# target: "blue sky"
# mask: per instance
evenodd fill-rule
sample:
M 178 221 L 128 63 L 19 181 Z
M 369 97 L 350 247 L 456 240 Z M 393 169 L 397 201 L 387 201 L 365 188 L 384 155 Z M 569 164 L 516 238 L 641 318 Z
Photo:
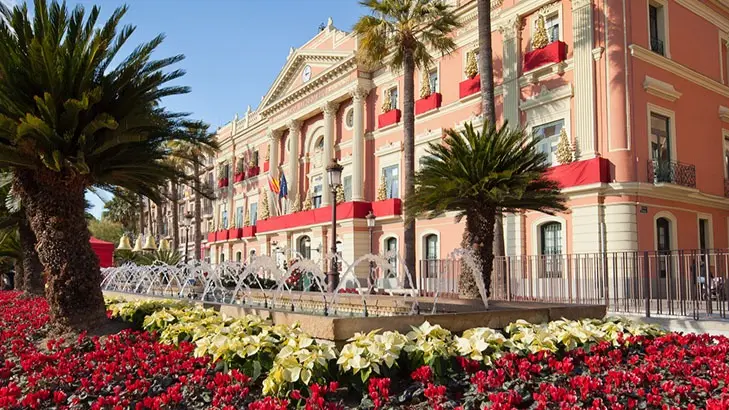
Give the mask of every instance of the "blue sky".
M 123 3 L 130 7 L 122 23 L 137 25 L 137 30 L 130 40 L 127 50 L 163 32 L 167 38 L 158 51 L 159 58 L 183 53 L 187 58 L 178 66 L 188 72 L 178 83 L 190 86 L 193 90 L 187 95 L 169 98 L 163 103 L 172 110 L 192 113 L 194 118 L 201 119 L 216 127 L 231 121 L 236 112 L 242 115 L 249 104 L 255 108 L 285 63 L 290 47 L 300 47 L 318 32 L 318 26 L 332 16 L 335 27 L 349 32 L 359 16 L 367 11 L 354 0 L 130 0 L 125 1 L 111 0 L 68 0 L 68 5 L 81 4 L 87 7 L 99 4 L 104 18 Z M 104 204 L 94 195 L 88 195 L 95 206 L 93 213 L 98 217 Z

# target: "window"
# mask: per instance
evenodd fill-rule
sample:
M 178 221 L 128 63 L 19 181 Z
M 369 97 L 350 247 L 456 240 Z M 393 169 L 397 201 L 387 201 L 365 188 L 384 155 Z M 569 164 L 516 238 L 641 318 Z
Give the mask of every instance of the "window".
M 179 206 L 178 213 L 178 218 L 184 218 L 186 213 L 185 209 L 185 205 L 184 204 L 180 204 Z
M 229 178 L 230 174 L 230 165 L 227 163 L 226 163 L 222 166 L 223 168 L 224 178 Z
M 236 208 L 236 228 L 242 228 L 244 223 L 244 214 L 243 209 L 245 209 L 241 206 L 240 206 Z
M 257 203 L 252 203 L 250 206 L 250 213 L 249 218 L 250 216 L 250 221 L 251 225 L 256 225 L 257 219 Z
M 255 249 L 251 249 L 249 253 L 249 261 L 252 262 L 255 258 L 256 254 Z
M 548 34 L 550 42 L 552 42 L 560 40 L 560 22 L 559 13 L 554 13 L 545 17 L 545 28 Z
M 223 229 L 227 229 L 228 227 L 228 215 L 227 210 L 225 207 L 225 205 L 221 205 L 220 208 L 220 216 L 221 228 Z
M 237 251 L 236 254 L 236 262 L 239 262 L 239 264 L 242 260 L 242 253 L 241 251 Z
M 556 151 L 560 133 L 565 123 L 564 119 L 563 119 L 537 126 L 533 128 L 533 136 L 541 140 L 537 148 L 542 152 L 546 153 L 548 157 L 548 162 L 554 165 L 558 163 L 556 156 Z
M 648 6 L 649 26 L 649 38 L 651 51 L 665 56 L 666 34 L 665 30 L 666 14 L 665 6 L 657 2 L 651 1 Z
M 540 226 L 540 253 L 542 256 L 542 268 L 540 271 L 541 277 L 552 278 L 561 278 L 562 232 L 562 224 L 558 222 L 549 222 Z
M 298 251 L 301 255 L 302 258 L 307 259 L 311 259 L 311 241 L 309 237 L 310 236 L 302 236 L 298 241 Z
M 259 151 L 257 150 L 255 150 L 252 155 L 252 161 L 254 166 L 258 166 L 259 162 Z
M 393 87 L 385 91 L 385 98 L 389 99 L 391 109 L 397 109 L 398 107 L 398 91 L 397 87 Z
M 385 185 L 386 189 L 387 199 L 399 198 L 399 178 L 398 165 L 394 165 L 387 167 L 383 168 L 383 173 L 385 180 Z
M 710 247 L 709 232 L 710 228 L 708 219 L 700 218 L 699 221 L 699 248 L 704 254 Z
M 666 162 L 671 161 L 670 132 L 670 118 L 656 113 L 651 113 L 651 159 L 655 161 Z
M 387 239 L 385 243 L 386 251 L 388 253 L 393 252 L 393 256 L 388 259 L 389 262 L 392 267 L 387 273 L 388 276 L 397 275 L 398 269 L 397 256 L 396 256 L 398 249 L 397 238 L 393 237 Z
M 430 278 L 438 276 L 438 267 L 439 267 L 437 259 L 438 257 L 438 239 L 437 235 L 433 234 L 429 234 L 424 237 L 424 248 L 425 264 L 424 266 L 426 271 L 425 276 Z
M 428 80 L 430 84 L 430 88 L 432 93 L 440 92 L 439 91 L 439 83 L 438 72 L 437 70 L 433 70 L 428 73 Z
M 225 262 L 225 254 L 223 253 L 221 253 L 219 257 L 219 263 L 221 263 Z
M 724 140 L 724 165 L 725 171 L 724 169 L 726 179 L 729 179 L 729 136 L 726 136 Z
M 347 129 L 352 129 L 353 127 L 353 119 L 354 113 L 353 108 L 349 108 L 346 112 L 345 117 L 345 125 Z
M 352 201 L 352 177 L 353 176 L 349 175 L 348 176 L 344 176 L 342 182 L 344 192 L 345 202 L 349 202 Z
M 468 62 L 472 54 L 476 62 L 477 68 L 477 72 L 480 72 L 480 64 L 478 56 L 478 49 L 473 49 L 475 50 L 467 51 L 465 55 L 464 68 L 464 70 L 468 63 Z M 464 72 L 464 76 L 466 75 Z
M 665 278 L 670 268 L 670 252 L 672 244 L 671 243 L 671 224 L 670 220 L 664 217 L 656 219 L 656 239 L 658 263 L 659 275 L 661 278 Z
M 312 199 L 312 204 L 313 208 L 317 208 L 321 207 L 322 199 L 322 185 L 316 185 L 314 187 Z
M 315 151 L 318 151 L 323 152 L 324 146 L 324 141 L 323 137 L 320 137 L 317 141 L 316 145 L 315 146 Z

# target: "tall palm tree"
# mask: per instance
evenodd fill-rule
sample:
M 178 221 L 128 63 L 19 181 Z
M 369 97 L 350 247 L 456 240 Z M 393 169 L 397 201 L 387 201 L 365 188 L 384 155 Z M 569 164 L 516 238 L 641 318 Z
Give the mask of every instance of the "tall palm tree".
M 192 141 L 176 141 L 169 144 L 171 165 L 177 168 L 181 173 L 188 169 L 192 169 L 192 174 L 185 179 L 180 180 L 192 189 L 194 195 L 193 228 L 194 249 L 193 256 L 195 260 L 201 260 L 202 234 L 201 230 L 202 220 L 202 198 L 214 199 L 214 192 L 212 188 L 200 182 L 205 172 L 205 159 L 215 154 L 220 147 L 215 139 L 215 133 L 209 131 L 210 126 L 203 121 L 187 122 L 182 132 L 186 133 L 190 136 Z M 172 209 L 173 215 L 173 229 L 179 232 L 179 226 L 174 221 L 175 219 L 179 220 L 179 216 L 175 216 L 178 212 L 176 205 Z
M 492 250 L 496 209 L 501 208 L 507 212 L 531 210 L 549 213 L 566 209 L 558 184 L 544 176 L 549 166 L 546 155 L 537 149 L 539 139 L 530 137 L 522 130 L 511 130 L 505 125 L 498 129 L 485 122 L 480 132 L 475 130 L 471 124 L 466 124 L 464 131 L 448 130 L 443 145 L 431 143 L 428 149 L 430 156 L 424 159 L 421 169 L 416 175 L 416 190 L 407 199 L 407 218 L 412 219 L 419 216 L 433 218 L 449 211 L 457 211 L 457 219 L 466 218 L 466 226 L 472 246 L 481 262 L 483 280 L 488 291 L 490 284 L 494 256 Z
M 136 195 L 125 189 L 114 189 L 112 198 L 104 203 L 104 209 L 101 217 L 121 224 L 126 231 L 137 233 L 138 228 L 139 209 Z
M 167 155 L 165 144 L 170 140 L 189 137 L 174 132 L 174 124 L 181 119 L 158 105 L 161 98 L 188 92 L 187 88 L 167 84 L 185 74 L 181 70 L 165 71 L 172 65 L 182 60 L 182 55 L 153 61 L 151 56 L 164 39 L 161 35 L 135 49 L 125 58 L 119 58 L 119 52 L 136 29 L 132 26 L 120 27 L 119 23 L 127 11 L 126 7 L 117 8 L 105 23 L 98 22 L 100 9 L 94 6 L 88 14 L 81 5 L 72 10 L 57 1 L 36 0 L 32 19 L 26 5 L 16 6 L 12 10 L 0 5 L 4 23 L 0 23 L 0 116 L 0 167 L 11 167 L 15 173 L 14 189 L 19 195 L 39 244 L 37 248 L 48 282 L 47 297 L 55 327 L 79 329 L 94 327 L 106 321 L 98 259 L 89 245 L 89 233 L 84 216 L 84 193 L 91 185 L 106 188 L 120 186 L 150 198 L 159 198 L 159 187 L 178 172 L 163 162 Z
M 360 3 L 371 10 L 372 15 L 362 16 L 353 29 L 360 37 L 360 58 L 367 64 L 374 67 L 387 60 L 393 71 L 403 70 L 403 108 L 404 152 L 404 196 L 411 196 L 414 190 L 415 158 L 414 148 L 415 126 L 414 100 L 415 92 L 414 77 L 416 67 L 425 70 L 431 66 L 433 59 L 429 49 L 444 55 L 453 51 L 456 45 L 450 33 L 460 26 L 452 8 L 441 0 L 364 0 Z M 408 271 L 415 272 L 415 219 L 405 221 L 404 232 L 404 260 Z

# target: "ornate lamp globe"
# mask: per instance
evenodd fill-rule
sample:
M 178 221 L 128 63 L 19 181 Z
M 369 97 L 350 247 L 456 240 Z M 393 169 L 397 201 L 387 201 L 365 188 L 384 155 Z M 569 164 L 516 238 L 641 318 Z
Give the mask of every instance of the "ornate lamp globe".
M 121 236 L 118 247 L 116 249 L 120 251 L 131 251 L 132 249 L 129 237 L 125 234 Z
M 341 179 L 343 167 L 338 163 L 336 159 L 332 159 L 330 163 L 327 167 L 326 170 L 328 174 L 329 182 L 331 188 L 333 189 L 342 184 L 342 177 Z
M 141 252 L 144 250 L 143 247 L 143 237 L 141 234 L 137 236 L 135 243 L 135 245 L 132 251 L 135 252 Z
M 153 251 L 157 249 L 156 242 L 153 236 L 149 235 L 144 245 L 143 250 L 148 251 Z

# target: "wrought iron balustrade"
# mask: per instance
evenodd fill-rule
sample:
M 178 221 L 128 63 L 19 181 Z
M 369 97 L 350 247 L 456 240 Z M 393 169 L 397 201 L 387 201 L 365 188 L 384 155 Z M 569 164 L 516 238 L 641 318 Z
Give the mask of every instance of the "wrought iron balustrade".
M 662 160 L 650 160 L 648 163 L 648 180 L 654 184 L 663 183 L 670 183 L 692 188 L 696 188 L 696 170 L 695 165 L 682 163 L 674 161 Z
M 655 38 L 651 38 L 650 41 L 651 51 L 661 55 L 665 55 L 664 52 L 664 43 L 662 40 Z

